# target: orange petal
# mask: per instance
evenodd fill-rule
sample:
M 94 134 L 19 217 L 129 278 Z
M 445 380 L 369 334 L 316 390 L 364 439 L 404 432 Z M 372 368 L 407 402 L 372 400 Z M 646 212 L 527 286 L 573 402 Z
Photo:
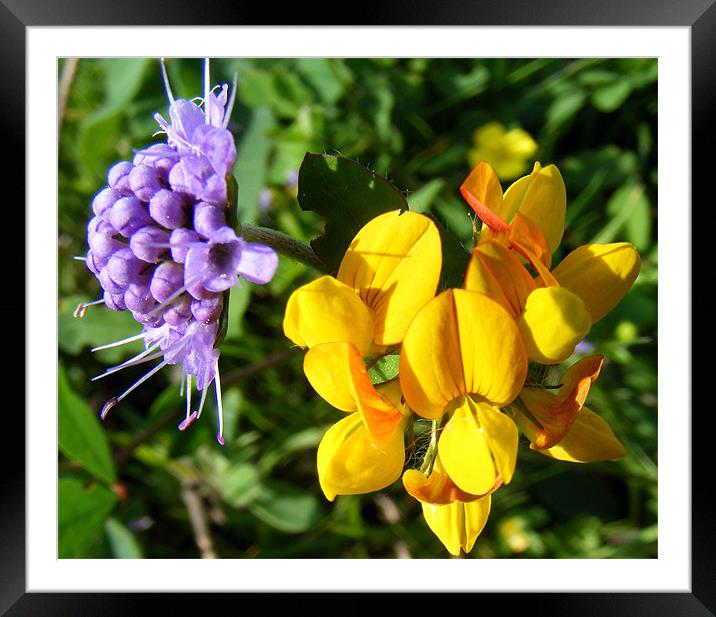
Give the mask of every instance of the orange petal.
M 551 265 L 551 252 L 541 229 L 533 220 L 520 212 L 515 213 L 511 226 L 511 230 L 509 236 L 510 245 L 517 250 L 532 262 L 532 259 L 548 270 Z M 539 268 L 535 262 L 535 268 Z
M 410 495 L 422 502 L 437 505 L 445 505 L 456 501 L 469 502 L 480 499 L 486 495 L 474 495 L 461 490 L 450 478 L 445 471 L 438 455 L 432 471 L 429 476 L 415 469 L 406 470 L 403 475 L 403 483 L 406 490 Z M 492 493 L 503 484 L 502 480 L 498 477 L 488 494 Z
M 309 381 L 319 395 L 332 405 L 344 411 L 353 411 L 358 410 L 371 438 L 376 444 L 381 445 L 388 441 L 400 424 L 402 419 L 401 411 L 386 397 L 382 396 L 373 386 L 360 353 L 351 343 L 325 343 L 309 349 L 304 359 L 304 371 Z
M 510 227 L 503 217 L 502 208 L 503 196 L 500 182 L 491 166 L 485 162 L 479 162 L 460 186 L 460 192 L 462 196 L 475 212 L 480 219 L 489 227 L 498 231 L 509 231 Z
M 526 436 L 530 439 L 533 449 L 543 449 L 550 448 L 561 441 L 568 433 L 586 400 L 592 384 L 598 377 L 604 362 L 603 356 L 587 356 L 576 363 L 567 370 L 562 379 L 562 386 L 556 394 L 536 386 L 523 388 L 519 398 L 529 413 L 524 413 L 519 404 L 512 407 L 516 412 L 516 418 Z

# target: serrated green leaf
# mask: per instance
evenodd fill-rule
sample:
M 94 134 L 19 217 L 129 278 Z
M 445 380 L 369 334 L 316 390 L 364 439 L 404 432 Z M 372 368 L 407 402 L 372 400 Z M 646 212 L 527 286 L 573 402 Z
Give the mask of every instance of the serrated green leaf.
M 469 262 L 470 256 L 457 236 L 440 223 L 434 216 L 428 215 L 437 227 L 440 235 L 442 251 L 442 269 L 438 289 L 457 288 L 462 286 L 466 269 Z
M 380 384 L 388 381 L 396 377 L 399 371 L 399 354 L 392 354 L 381 357 L 372 367 L 369 368 L 368 373 L 371 379 L 371 383 L 374 385 Z
M 143 558 L 143 553 L 141 547 L 133 533 L 118 520 L 110 516 L 105 522 L 105 529 L 111 548 L 113 557 L 119 559 L 139 559 Z
M 385 212 L 408 209 L 408 205 L 400 191 L 384 178 L 353 161 L 343 157 L 307 153 L 299 171 L 298 200 L 302 209 L 318 212 L 326 221 L 324 235 L 310 242 L 313 249 L 333 271 L 337 271 L 344 254 L 355 235 L 368 221 Z
M 314 526 L 321 519 L 321 511 L 319 502 L 316 496 L 311 493 L 302 492 L 287 484 L 274 481 L 266 484 L 263 488 L 260 497 L 248 508 L 256 517 L 274 528 L 287 533 L 299 533 L 304 532 Z
M 95 414 L 89 408 L 81 397 L 72 391 L 61 364 L 58 373 L 58 435 L 59 449 L 70 459 L 77 462 L 89 472 L 101 480 L 109 484 L 116 482 L 116 473 L 106 434 Z
M 98 485 L 85 489 L 82 483 L 75 479 L 61 478 L 58 483 L 58 558 L 82 558 L 101 533 L 103 523 L 115 506 L 117 499 L 115 494 L 102 485 Z

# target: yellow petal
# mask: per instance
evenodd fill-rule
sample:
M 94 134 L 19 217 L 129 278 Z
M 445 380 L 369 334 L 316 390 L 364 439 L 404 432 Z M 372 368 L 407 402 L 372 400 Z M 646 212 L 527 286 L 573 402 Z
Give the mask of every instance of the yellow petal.
M 465 492 L 475 495 L 487 494 L 497 481 L 497 474 L 488 442 L 485 428 L 478 423 L 468 401 L 464 400 L 444 427 L 438 442 L 438 451 L 444 469 L 455 484 Z
M 461 549 L 467 554 L 471 551 L 477 538 L 484 528 L 488 519 L 491 505 L 491 497 L 489 496 L 468 503 L 456 502 L 445 505 L 422 504 L 424 518 L 430 528 L 452 555 L 459 556 Z
M 468 290 L 484 294 L 496 301 L 516 319 L 523 312 L 527 297 L 537 286 L 528 272 L 515 254 L 502 244 L 495 241 L 488 241 L 475 247 L 465 275 L 464 288 Z
M 591 322 L 595 323 L 604 317 L 627 293 L 637 276 L 640 268 L 640 256 L 632 244 L 623 242 L 608 244 L 588 244 L 580 247 L 570 253 L 552 272 L 560 285 L 572 291 L 582 299 L 591 317 Z
M 616 437 L 606 421 L 586 407 L 583 407 L 566 436 L 553 447 L 538 451 L 552 458 L 572 462 L 582 463 L 611 460 L 617 460 L 624 457 L 626 453 L 623 446 Z
M 309 381 L 319 395 L 332 405 L 344 411 L 359 411 L 371 438 L 380 446 L 387 442 L 402 420 L 402 413 L 389 399 L 379 394 L 373 386 L 362 358 L 356 347 L 349 343 L 325 343 L 309 349 L 304 358 L 304 371 Z
M 504 208 L 509 214 L 506 220 L 510 223 L 513 214 L 519 210 L 522 214 L 527 216 L 541 228 L 552 254 L 559 245 L 563 234 L 566 209 L 566 190 L 561 174 L 553 164 L 543 168 L 536 162 L 533 171 L 530 175 L 519 179 L 508 188 L 504 195 Z
M 309 347 L 328 342 L 349 342 L 356 346 L 362 356 L 367 356 L 370 351 L 374 330 L 374 323 L 370 310 L 350 287 L 329 276 L 324 276 L 299 288 L 292 293 L 287 303 L 283 326 L 285 335 L 300 347 Z
M 383 447 L 379 447 L 372 442 L 359 414 L 354 412 L 329 428 L 319 444 L 317 459 L 317 465 L 320 484 L 325 495 L 332 502 L 336 495 L 362 494 L 383 489 L 397 480 L 400 476 L 404 463 L 404 454 L 403 431 L 395 430 L 392 437 Z
M 531 293 L 527 299 L 525 310 L 519 320 L 519 328 L 526 346 L 529 359 L 544 364 L 556 364 L 566 359 L 572 354 L 577 343 L 589 332 L 591 325 L 590 317 L 583 303 L 578 296 L 564 288 L 556 287 L 547 287 L 537 289 Z
M 519 398 L 530 414 L 523 413 L 520 405 L 513 406 L 519 424 L 530 441 L 532 449 L 542 449 L 551 447 L 560 442 L 568 432 L 583 406 L 586 400 L 592 384 L 597 379 L 604 362 L 603 356 L 587 356 L 571 366 L 562 378 L 562 386 L 557 393 L 537 387 L 524 387 Z
M 338 279 L 355 290 L 374 314 L 375 322 L 374 338 L 378 345 L 391 345 L 400 343 L 410 322 L 419 309 L 434 296 L 440 276 L 442 264 L 441 243 L 438 230 L 429 218 L 418 213 L 393 211 L 383 214 L 373 219 L 360 230 L 352 242 L 343 259 L 338 274 Z
M 513 400 L 519 392 L 526 376 L 527 362 L 524 345 L 515 323 L 509 313 L 496 302 L 482 294 L 457 289 L 444 292 L 428 303 L 413 320 L 404 340 L 400 360 L 400 382 L 406 401 L 419 414 L 427 418 L 439 418 L 448 404 L 461 395 L 472 393 L 497 406 L 503 406 Z
M 498 178 L 489 163 L 483 161 L 477 164 L 464 181 L 460 187 L 460 193 L 482 221 L 491 228 L 500 231 L 509 231 L 509 226 L 505 220 L 502 205 L 503 198 L 502 189 Z
M 498 409 L 486 403 L 476 403 L 475 407 L 480 425 L 484 429 L 484 433 L 493 458 L 497 472 L 504 484 L 508 484 L 511 480 L 515 469 L 519 438 L 517 427 L 512 419 Z
M 403 483 L 406 490 L 409 494 L 422 502 L 437 505 L 445 505 L 456 501 L 469 502 L 482 498 L 486 495 L 473 495 L 462 490 L 453 482 L 445 471 L 439 456 L 437 456 L 432 470 L 429 476 L 415 469 L 406 470 L 403 475 Z M 490 494 L 503 484 L 502 480 L 498 478 L 488 494 Z

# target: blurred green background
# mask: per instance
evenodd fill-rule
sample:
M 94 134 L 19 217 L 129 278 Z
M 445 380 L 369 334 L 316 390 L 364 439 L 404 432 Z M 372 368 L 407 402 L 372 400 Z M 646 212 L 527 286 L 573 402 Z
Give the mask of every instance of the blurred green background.
M 471 220 L 457 190 L 476 156 L 492 156 L 527 173 L 534 160 L 558 165 L 567 186 L 567 230 L 554 263 L 583 242 L 632 241 L 642 254 L 642 270 L 629 296 L 590 332 L 585 348 L 609 358 L 587 404 L 609 422 L 629 454 L 622 462 L 579 465 L 555 461 L 521 446 L 514 482 L 497 492 L 488 524 L 469 557 L 640 558 L 657 557 L 657 319 L 656 170 L 657 64 L 656 59 L 592 59 L 220 59 L 211 61 L 214 84 L 238 74 L 238 95 L 231 126 L 238 144 L 239 220 L 273 227 L 307 242 L 321 231 L 321 219 L 301 211 L 296 200 L 296 172 L 306 152 L 339 153 L 365 163 L 406 192 L 412 209 L 432 213 L 470 246 Z M 178 373 L 165 369 L 116 407 L 102 426 L 96 416 L 103 403 L 133 383 L 145 370 L 132 368 L 95 383 L 90 378 L 142 348 L 140 344 L 92 354 L 89 348 L 140 332 L 130 315 L 93 306 L 82 320 L 71 317 L 77 303 L 99 298 L 99 284 L 76 256 L 86 254 L 85 230 L 93 194 L 105 186 L 108 166 L 157 140 L 154 112 L 166 113 L 168 105 L 156 59 L 83 59 L 58 62 L 61 119 L 59 163 L 59 557 L 275 558 L 294 557 L 450 557 L 423 521 L 419 504 L 405 493 L 400 482 L 377 494 L 338 497 L 332 505 L 320 493 L 315 465 L 316 447 L 325 429 L 343 415 L 314 394 L 301 369 L 302 358 L 281 333 L 283 311 L 290 292 L 317 274 L 283 257 L 274 280 L 264 288 L 248 284 L 232 290 L 228 335 L 222 347 L 226 447 L 215 443 L 215 409 L 209 396 L 203 417 L 184 434 L 175 429 L 183 415 Z M 191 98 L 203 94 L 201 60 L 168 60 L 169 77 L 176 97 Z M 527 138 L 514 139 L 513 129 L 523 129 L 537 145 L 533 155 L 519 160 Z M 478 131 L 487 124 L 494 152 L 486 152 Z

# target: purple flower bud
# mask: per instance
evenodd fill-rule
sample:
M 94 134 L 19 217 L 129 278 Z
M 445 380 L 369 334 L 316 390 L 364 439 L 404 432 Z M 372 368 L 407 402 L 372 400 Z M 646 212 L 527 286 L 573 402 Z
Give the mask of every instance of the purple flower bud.
M 143 284 L 131 283 L 127 288 L 124 295 L 124 301 L 128 309 L 133 312 L 144 313 L 149 313 L 157 304 L 150 290 L 149 284 Z
M 122 194 L 113 188 L 107 187 L 98 193 L 93 199 L 92 206 L 94 213 L 108 223 L 110 223 L 109 215 L 112 208 L 116 202 L 122 198 Z
M 211 298 L 215 296 L 215 292 L 208 291 L 204 287 L 202 281 L 196 280 L 186 284 L 187 290 L 190 295 L 195 299 L 202 300 Z
M 189 248 L 188 244 L 193 243 L 200 242 L 199 236 L 195 231 L 185 228 L 179 228 L 171 232 L 169 243 L 170 241 L 172 259 L 176 262 L 182 264 L 184 263 Z
M 168 229 L 176 229 L 181 227 L 186 223 L 187 219 L 184 209 L 186 203 L 182 194 L 166 189 L 160 189 L 152 198 L 149 204 L 149 211 L 152 218 L 158 223 Z
M 134 166 L 133 164 L 127 161 L 121 161 L 109 169 L 107 176 L 109 186 L 125 195 L 131 194 L 131 190 L 128 177 Z
M 219 229 L 226 226 L 225 208 L 219 207 L 203 202 L 198 202 L 194 208 L 194 228 L 202 238 L 209 238 Z
M 163 317 L 166 323 L 172 326 L 178 326 L 189 321 L 192 315 L 191 307 L 192 301 L 190 297 L 186 294 L 182 294 L 177 300 L 173 301 L 171 305 L 165 310 Z
M 125 310 L 127 308 L 122 294 L 112 294 L 105 290 L 103 297 L 105 306 L 106 306 L 112 310 L 119 311 Z
M 184 283 L 184 270 L 183 266 L 174 262 L 162 262 L 155 270 L 151 280 L 150 287 L 151 293 L 158 302 L 163 302 L 180 289 Z
M 168 250 L 167 246 L 158 246 L 161 245 L 167 245 L 169 241 L 169 232 L 154 226 L 147 226 L 138 230 L 131 236 L 129 245 L 132 251 L 137 258 L 149 263 L 157 263 Z
M 107 259 L 119 250 L 127 246 L 124 243 L 120 242 L 107 234 L 99 232 L 91 233 L 88 233 L 88 244 L 92 252 L 96 259 Z
M 216 294 L 214 297 L 202 300 L 193 300 L 191 303 L 191 312 L 197 321 L 204 324 L 209 324 L 216 321 L 220 317 L 223 307 L 223 299 L 222 295 Z
M 164 179 L 168 178 L 169 173 L 171 169 L 179 160 L 179 153 L 168 144 L 158 143 L 160 144 L 154 144 L 143 150 L 136 152 L 134 159 L 134 165 L 146 165 L 152 167 L 161 173 L 161 175 Z
M 106 267 L 102 268 L 98 276 L 98 279 L 103 289 L 108 292 L 114 294 L 119 294 L 124 292 L 125 288 L 116 282 L 112 279 L 110 274 L 109 267 L 105 266 Z
M 129 175 L 129 183 L 132 190 L 139 199 L 145 202 L 150 201 L 154 194 L 158 192 L 162 187 L 160 180 L 161 175 L 159 171 L 152 167 L 144 165 L 140 165 L 133 168 Z
M 134 282 L 137 283 L 141 273 L 145 269 L 146 264 L 135 256 L 132 250 L 128 248 L 123 248 L 113 254 L 110 258 L 107 267 L 110 276 L 112 280 L 123 288 L 122 291 L 126 290 L 129 284 Z
M 153 327 L 157 327 L 163 325 L 163 320 L 161 315 L 157 315 L 152 313 L 143 313 L 131 311 L 133 318 L 138 322 L 146 326 Z
M 116 229 L 112 225 L 105 221 L 100 217 L 96 216 L 89 220 L 87 227 L 88 233 L 103 233 L 109 235 L 114 235 L 118 233 Z
M 86 255 L 85 263 L 88 269 L 98 278 L 100 272 L 106 265 L 106 259 L 104 264 L 97 261 L 91 250 L 89 250 Z
M 109 215 L 109 223 L 123 236 L 129 238 L 136 231 L 141 228 L 152 224 L 152 220 L 148 213 L 145 205 L 135 197 L 126 197 L 118 200 L 111 209 Z

